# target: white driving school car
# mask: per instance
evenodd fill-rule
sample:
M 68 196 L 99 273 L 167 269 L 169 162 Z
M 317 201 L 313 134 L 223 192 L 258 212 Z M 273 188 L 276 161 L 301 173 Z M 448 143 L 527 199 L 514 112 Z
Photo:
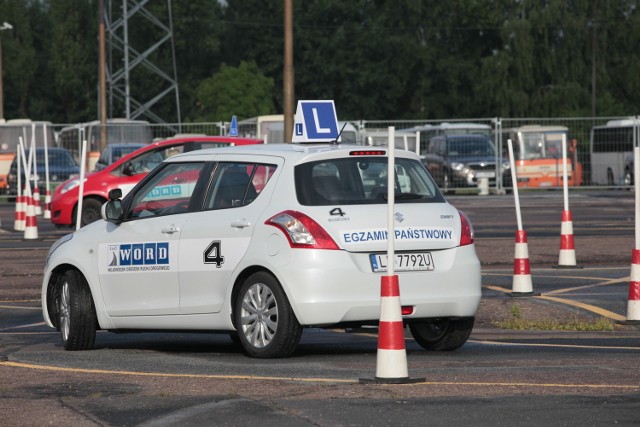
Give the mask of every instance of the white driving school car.
M 49 250 L 42 288 L 42 308 L 47 325 L 59 329 L 66 350 L 83 350 L 93 348 L 97 329 L 118 332 L 164 330 L 227 332 L 237 337 L 250 357 L 287 357 L 297 348 L 304 327 L 354 327 L 379 323 L 381 275 L 387 274 L 387 149 L 333 144 L 270 144 L 194 151 L 166 159 L 122 200 L 113 189 L 98 221 L 58 240 Z M 473 229 L 467 217 L 446 201 L 416 154 L 398 149 L 395 156 L 394 268 L 399 280 L 402 317 L 417 342 L 428 350 L 453 350 L 463 345 L 471 333 L 481 294 L 481 271 L 474 245 Z

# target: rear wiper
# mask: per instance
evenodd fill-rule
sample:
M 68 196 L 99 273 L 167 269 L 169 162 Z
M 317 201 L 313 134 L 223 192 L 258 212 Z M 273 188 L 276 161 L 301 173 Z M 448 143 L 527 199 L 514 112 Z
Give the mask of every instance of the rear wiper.
M 396 201 L 397 200 L 405 200 L 420 199 L 425 198 L 425 196 L 420 194 L 414 193 L 396 193 L 394 197 Z M 384 197 L 384 199 L 387 200 L 387 195 L 385 192 Z

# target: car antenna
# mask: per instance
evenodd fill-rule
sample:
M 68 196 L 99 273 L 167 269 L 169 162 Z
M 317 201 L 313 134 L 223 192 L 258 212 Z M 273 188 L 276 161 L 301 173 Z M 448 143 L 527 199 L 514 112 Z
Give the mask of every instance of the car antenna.
M 339 140 L 343 131 L 347 124 L 346 122 L 345 122 L 336 138 L 332 141 L 329 143 L 332 145 L 340 144 L 339 143 L 338 139 Z

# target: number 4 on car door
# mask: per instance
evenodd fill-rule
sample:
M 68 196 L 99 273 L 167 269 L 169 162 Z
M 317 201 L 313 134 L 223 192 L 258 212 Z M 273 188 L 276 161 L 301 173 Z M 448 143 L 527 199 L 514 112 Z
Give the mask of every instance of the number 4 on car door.
M 224 258 L 221 254 L 221 243 L 218 239 L 209 245 L 204 252 L 204 264 L 215 264 L 217 268 L 221 268 L 224 262 Z

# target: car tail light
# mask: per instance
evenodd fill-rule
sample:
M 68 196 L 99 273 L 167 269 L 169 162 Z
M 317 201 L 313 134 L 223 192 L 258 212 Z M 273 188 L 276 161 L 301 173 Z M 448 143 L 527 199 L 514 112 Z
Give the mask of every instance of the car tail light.
M 460 215 L 461 223 L 461 230 L 460 241 L 459 245 L 462 246 L 469 245 L 474 243 L 474 232 L 473 227 L 469 219 L 465 213 L 461 211 L 458 211 Z
M 332 250 L 338 250 L 339 248 L 332 238 L 328 234 L 318 223 L 303 213 L 291 210 L 287 210 L 277 214 L 265 221 L 265 224 L 274 226 L 282 230 L 289 241 L 290 247 L 295 248 L 323 249 Z

